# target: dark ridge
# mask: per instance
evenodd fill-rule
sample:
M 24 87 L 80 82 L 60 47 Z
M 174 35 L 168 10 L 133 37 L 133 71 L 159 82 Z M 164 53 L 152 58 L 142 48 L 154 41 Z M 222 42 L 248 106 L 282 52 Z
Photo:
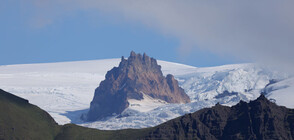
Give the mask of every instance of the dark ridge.
M 100 130 L 82 127 L 72 124 L 68 124 L 61 126 L 57 125 L 50 115 L 36 106 L 30 104 L 25 100 L 15 96 L 0 89 L 0 139 L 7 140 L 5 139 L 41 140 L 53 140 L 51 139 L 60 140 L 91 140 L 93 139 L 106 140 L 110 139 L 115 140 L 129 139 L 127 140 L 156 140 L 160 139 L 175 140 L 179 139 L 208 140 L 234 140 L 239 139 L 262 140 L 294 140 L 294 110 L 282 106 L 278 106 L 266 99 L 264 95 L 262 95 L 255 100 L 248 103 L 242 101 L 233 107 L 229 107 L 218 104 L 211 108 L 204 108 L 194 113 L 190 113 L 154 127 L 142 129 L 107 130 Z
M 0 94 L 1 92 L 0 97 L 3 98 L 4 98 L 11 101 L 21 105 L 27 105 L 29 103 L 28 100 L 22 98 L 9 93 L 4 91 L 5 90 L 0 89 Z
M 28 103 L 28 100 L 23 99 L 0 89 L 0 140 L 13 139 L 18 139 L 29 140 L 33 139 L 52 140 L 59 131 L 59 127 L 52 117 L 46 112 L 42 110 L 38 107 L 34 105 Z
M 0 140 L 91 140 L 95 139 L 104 140 L 115 139 L 113 140 L 129 139 L 133 140 L 135 139 L 142 138 L 147 135 L 151 128 L 143 129 L 131 129 L 110 131 L 93 129 L 83 127 L 72 124 L 67 124 L 62 126 L 57 124 L 54 120 L 48 113 L 36 106 L 28 103 L 28 101 L 12 94 L 4 91 L 0 89 Z
M 151 132 L 149 134 L 145 139 L 196 139 L 200 140 L 204 139 L 211 140 L 222 140 L 245 139 L 260 140 L 283 139 L 287 139 L 291 140 L 294 139 L 294 109 L 288 109 L 282 106 L 278 106 L 274 103 L 270 102 L 265 96 L 261 94 L 257 99 L 248 103 L 241 101 L 236 105 L 232 107 L 228 107 L 219 105 L 219 104 L 211 108 L 203 109 L 191 114 L 185 115 L 162 124 L 158 126 Z

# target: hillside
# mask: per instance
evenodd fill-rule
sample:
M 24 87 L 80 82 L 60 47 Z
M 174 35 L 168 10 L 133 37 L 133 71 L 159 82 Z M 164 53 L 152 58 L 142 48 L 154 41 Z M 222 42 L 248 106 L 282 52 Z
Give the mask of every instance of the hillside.
M 146 136 L 152 128 L 142 129 L 137 130 L 133 129 L 111 131 L 92 129 L 79 126 L 72 124 L 58 125 L 49 114 L 38 107 L 29 103 L 28 100 L 23 99 L 0 89 L 0 140 L 12 139 L 31 140 L 54 140 L 52 139 L 61 140 L 79 140 L 83 139 L 87 140 L 92 139 L 135 139 Z
M 35 139 L 35 140 L 39 139 L 46 140 L 46 139 L 51 140 L 53 139 L 60 129 L 60 128 L 51 116 L 46 112 L 42 110 L 38 107 L 29 103 L 28 100 L 26 100 L 6 92 L 0 89 L 0 139 L 19 139 L 28 140 Z
M 49 114 L 38 107 L 29 103 L 28 100 L 23 99 L 0 89 L 0 140 L 12 139 L 31 140 L 54 140 L 52 139 L 61 140 L 99 139 L 135 139 L 146 135 L 149 129 L 135 130 L 106 131 L 88 128 L 77 126 L 73 124 L 69 124 L 61 126 L 57 124 Z
M 235 139 L 259 139 L 263 140 L 276 139 L 294 139 L 294 110 L 282 106 L 278 106 L 274 103 L 271 102 L 262 95 L 257 99 L 248 103 L 242 101 L 236 105 L 232 107 L 223 106 L 218 104 L 211 108 L 202 109 L 194 113 L 188 114 L 169 121 L 155 127 L 140 129 L 108 130 L 100 130 L 82 127 L 72 124 L 68 124 L 61 126 L 57 125 L 50 115 L 36 106 L 29 104 L 27 100 L 17 97 L 0 89 L 0 112 L 2 112 L 0 116 L 0 139 L 27 139 L 31 140 L 44 139 L 69 140 L 92 139 L 149 139 L 209 139 L 207 140 L 222 139 L 226 140 Z
M 220 140 L 243 139 L 261 140 L 280 139 L 285 139 L 289 140 L 294 139 L 294 110 L 282 106 L 278 106 L 274 103 L 270 102 L 264 95 L 262 95 L 255 100 L 248 103 L 242 101 L 236 105 L 231 107 L 223 106 L 219 104 L 211 108 L 206 108 L 198 111 L 194 113 L 188 114 L 172 120 L 155 127 L 155 130 L 150 133 L 147 139 L 197 139 Z

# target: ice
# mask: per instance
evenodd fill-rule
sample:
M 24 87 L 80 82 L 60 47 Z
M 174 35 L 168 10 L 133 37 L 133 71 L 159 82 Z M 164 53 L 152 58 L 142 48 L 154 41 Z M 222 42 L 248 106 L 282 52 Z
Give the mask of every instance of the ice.
M 145 96 L 143 100 L 129 100 L 130 106 L 124 112 L 96 122 L 82 122 L 81 115 L 87 113 L 92 99 L 94 95 L 94 91 L 99 85 L 108 70 L 115 66 L 118 66 L 120 59 L 106 59 L 100 60 L 53 63 L 12 65 L 0 66 L 0 88 L 19 96 L 28 99 L 30 103 L 37 105 L 48 112 L 59 124 L 72 123 L 88 127 L 103 129 L 143 128 L 157 125 L 179 116 L 196 111 L 203 108 L 212 106 L 218 103 L 230 106 L 235 104 L 242 100 L 248 101 L 256 99 L 262 91 L 269 99 L 275 99 L 277 103 L 294 109 L 294 95 L 292 92 L 294 89 L 294 78 L 285 74 L 281 74 L 253 64 L 239 64 L 200 68 L 171 62 L 161 61 L 157 61 L 162 67 L 163 75 L 173 74 L 181 86 L 191 98 L 192 102 L 187 104 L 168 104 L 162 101 Z M 278 82 L 269 84 L 272 79 Z
M 271 99 L 275 99 L 276 103 L 279 105 L 285 106 L 289 108 L 294 108 L 294 78 L 292 77 L 285 80 L 279 81 L 266 87 L 265 89 L 266 95 L 267 98 Z
M 143 93 L 143 99 L 141 100 L 132 99 L 128 99 L 128 101 L 130 105 L 129 104 L 129 109 L 138 111 L 139 112 L 147 112 L 164 105 L 169 103 L 159 99 L 155 99 Z

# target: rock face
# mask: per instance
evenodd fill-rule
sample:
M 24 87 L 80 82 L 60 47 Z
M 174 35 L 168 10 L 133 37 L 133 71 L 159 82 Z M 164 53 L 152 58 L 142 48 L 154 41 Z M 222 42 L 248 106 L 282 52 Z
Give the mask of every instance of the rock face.
M 86 120 L 93 121 L 117 114 L 121 113 L 125 109 L 129 106 L 128 99 L 134 99 L 139 100 L 143 99 L 143 93 L 153 98 L 160 99 L 165 101 L 169 103 L 186 103 L 191 102 L 189 98 L 181 87 L 180 88 L 176 79 L 170 74 L 165 77 L 161 71 L 161 67 L 154 58 L 151 58 L 144 53 L 143 56 L 132 51 L 128 59 L 122 58 L 119 67 L 115 67 L 107 72 L 105 80 L 100 83 L 99 87 L 95 90 L 95 94 L 90 107 Z
M 247 103 L 242 101 L 236 105 L 230 108 L 231 107 L 222 106 L 218 104 L 215 107 L 203 109 L 194 113 L 186 115 L 170 121 L 158 126 L 151 132 L 149 134 L 145 139 L 195 139 L 220 140 L 243 139 L 258 140 L 281 139 L 287 139 L 291 140 L 294 139 L 294 110 L 279 106 L 271 102 L 264 97 L 262 94 L 257 100 Z

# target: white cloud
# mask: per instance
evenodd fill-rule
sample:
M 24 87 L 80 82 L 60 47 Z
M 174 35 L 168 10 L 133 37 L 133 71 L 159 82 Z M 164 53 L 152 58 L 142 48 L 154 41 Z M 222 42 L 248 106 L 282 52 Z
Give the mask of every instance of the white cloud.
M 164 34 L 174 36 L 180 39 L 183 45 L 178 49 L 188 53 L 195 46 L 221 54 L 227 54 L 236 56 L 243 59 L 254 60 L 262 63 L 281 67 L 290 71 L 294 71 L 294 13 L 294 0 L 246 0 L 242 1 L 232 0 L 226 0 L 222 1 L 216 0 L 188 0 L 184 1 L 176 0 L 88 0 L 44 0 L 40 2 L 40 0 L 36 0 L 41 14 L 43 14 L 52 20 L 57 17 L 66 15 L 77 10 L 97 10 L 104 13 L 123 17 L 128 20 L 140 22 Z M 41 8 L 39 7 L 49 6 L 52 8 Z M 55 11 L 49 10 L 54 8 Z

